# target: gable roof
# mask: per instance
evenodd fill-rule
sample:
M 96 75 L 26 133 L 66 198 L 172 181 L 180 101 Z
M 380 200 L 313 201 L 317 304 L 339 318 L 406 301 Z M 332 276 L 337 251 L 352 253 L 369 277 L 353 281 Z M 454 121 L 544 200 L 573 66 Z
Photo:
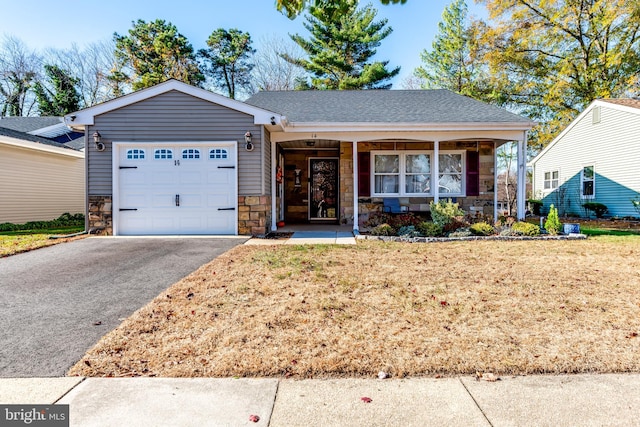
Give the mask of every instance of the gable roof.
M 85 125 L 93 125 L 96 116 L 172 91 L 177 91 L 186 94 L 253 116 L 255 124 L 269 124 L 272 122 L 279 123 L 280 119 L 279 115 L 267 110 L 232 99 L 173 79 L 161 83 L 114 99 L 70 114 L 65 115 L 64 120 L 67 125 L 77 130 L 83 130 Z
M 616 110 L 630 113 L 640 115 L 640 100 L 625 98 L 621 98 L 617 99 L 604 99 L 596 100 L 587 106 L 585 110 L 581 113 L 537 155 L 528 163 L 528 166 L 532 166 L 536 163 L 554 146 L 578 123 L 597 106 L 602 106 Z
M 535 124 L 530 120 L 502 109 L 443 89 L 435 90 L 363 90 L 341 91 L 289 91 L 259 92 L 248 99 L 246 103 L 279 113 L 292 123 L 387 123 L 391 124 L 406 123 L 436 124 L 455 123 L 502 123 L 519 124 L 528 129 Z

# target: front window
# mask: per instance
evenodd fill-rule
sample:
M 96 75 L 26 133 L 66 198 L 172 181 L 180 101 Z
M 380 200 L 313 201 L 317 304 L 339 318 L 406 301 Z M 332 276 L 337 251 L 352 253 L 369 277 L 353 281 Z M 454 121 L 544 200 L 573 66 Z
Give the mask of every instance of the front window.
M 439 154 L 439 175 L 438 177 L 439 193 L 443 194 L 462 195 L 462 182 L 463 166 L 462 153 L 456 153 L 454 154 Z
M 581 196 L 586 199 L 595 197 L 595 177 L 594 166 L 586 166 L 582 169 L 581 176 Z
M 423 197 L 433 195 L 433 182 L 437 178 L 440 193 L 452 196 L 464 194 L 464 159 L 463 152 L 442 152 L 439 156 L 439 164 L 437 173 L 432 169 L 433 157 L 433 152 L 401 151 L 395 151 L 391 152 L 372 152 L 372 174 L 373 196 L 392 196 Z
M 559 172 L 557 171 L 551 171 L 549 172 L 545 172 L 544 175 L 544 189 L 547 190 L 553 190 L 559 187 Z
M 400 154 L 377 154 L 373 156 L 374 160 L 374 192 L 378 194 L 399 194 L 400 172 Z

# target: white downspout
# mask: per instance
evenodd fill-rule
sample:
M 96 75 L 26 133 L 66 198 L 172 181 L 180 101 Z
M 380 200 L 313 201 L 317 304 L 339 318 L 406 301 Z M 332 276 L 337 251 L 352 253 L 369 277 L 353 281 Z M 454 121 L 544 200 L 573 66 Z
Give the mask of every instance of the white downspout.
M 354 213 L 353 226 L 353 230 L 354 234 L 359 234 L 359 219 L 358 188 L 359 184 L 358 169 L 358 154 L 357 141 L 353 141 L 352 144 L 353 160 L 352 158 L 353 166 L 353 209 Z
M 498 219 L 498 211 L 497 207 L 498 201 L 498 172 L 497 153 L 498 145 L 497 141 L 494 141 L 494 145 L 493 149 L 494 155 L 493 162 L 494 194 L 494 204 L 493 209 L 494 223 L 496 223 Z
M 518 220 L 523 220 L 525 217 L 526 184 L 526 158 L 527 136 L 527 132 L 523 131 L 523 139 L 518 141 L 518 151 L 517 155 L 518 163 L 517 192 L 517 216 Z
M 434 149 L 433 170 L 432 174 L 433 178 L 433 184 L 434 204 L 439 202 L 439 146 L 439 141 L 434 141 Z
M 271 231 L 277 231 L 277 220 L 276 216 L 277 212 L 276 206 L 277 196 L 277 181 L 276 183 L 277 157 L 276 149 L 277 144 L 271 139 L 271 212 Z

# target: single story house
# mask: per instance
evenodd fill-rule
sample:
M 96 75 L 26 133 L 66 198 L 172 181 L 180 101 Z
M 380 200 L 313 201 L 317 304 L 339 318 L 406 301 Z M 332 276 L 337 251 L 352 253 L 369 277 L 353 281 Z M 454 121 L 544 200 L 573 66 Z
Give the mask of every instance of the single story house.
M 0 122 L 0 222 L 23 223 L 31 221 L 52 220 L 67 212 L 74 214 L 86 212 L 85 193 L 85 168 L 84 153 L 47 138 L 3 127 L 1 127 L 7 120 L 3 118 Z
M 519 184 L 524 188 L 527 132 L 535 123 L 490 105 L 443 90 L 394 91 L 396 90 L 260 92 L 243 103 L 175 80 L 171 80 L 65 116 L 66 124 L 86 135 L 88 226 L 116 235 L 165 234 L 227 234 L 258 235 L 277 229 L 278 222 L 296 223 L 351 224 L 356 233 L 371 211 L 380 210 L 385 199 L 395 199 L 409 211 L 426 211 L 431 200 L 454 198 L 465 210 L 496 216 L 496 148 L 508 141 L 519 142 Z M 524 217 L 524 196 L 523 192 L 518 217 Z
M 530 162 L 533 172 L 533 195 L 544 202 L 543 212 L 548 211 L 550 204 L 554 204 L 558 209 L 560 215 L 588 216 L 582 205 L 586 202 L 597 202 L 606 205 L 608 209 L 608 215 L 622 217 L 637 217 L 638 213 L 630 201 L 640 195 L 640 174 L 637 169 L 640 162 L 640 100 L 630 99 L 604 99 L 594 101 Z

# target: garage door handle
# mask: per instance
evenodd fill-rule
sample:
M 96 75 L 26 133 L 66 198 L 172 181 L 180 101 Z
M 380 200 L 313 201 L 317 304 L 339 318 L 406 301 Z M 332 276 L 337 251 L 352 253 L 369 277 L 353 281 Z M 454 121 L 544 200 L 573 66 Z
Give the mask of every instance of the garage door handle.
M 139 209 L 135 208 L 120 208 L 119 211 L 136 211 Z
M 219 169 L 235 169 L 235 166 L 218 166 Z
M 230 207 L 232 208 L 218 208 L 218 211 L 228 211 L 235 210 L 235 207 Z
M 175 204 L 178 208 L 180 205 L 180 197 L 181 196 L 177 195 L 175 197 Z
M 137 166 L 120 166 L 119 169 L 137 169 Z

